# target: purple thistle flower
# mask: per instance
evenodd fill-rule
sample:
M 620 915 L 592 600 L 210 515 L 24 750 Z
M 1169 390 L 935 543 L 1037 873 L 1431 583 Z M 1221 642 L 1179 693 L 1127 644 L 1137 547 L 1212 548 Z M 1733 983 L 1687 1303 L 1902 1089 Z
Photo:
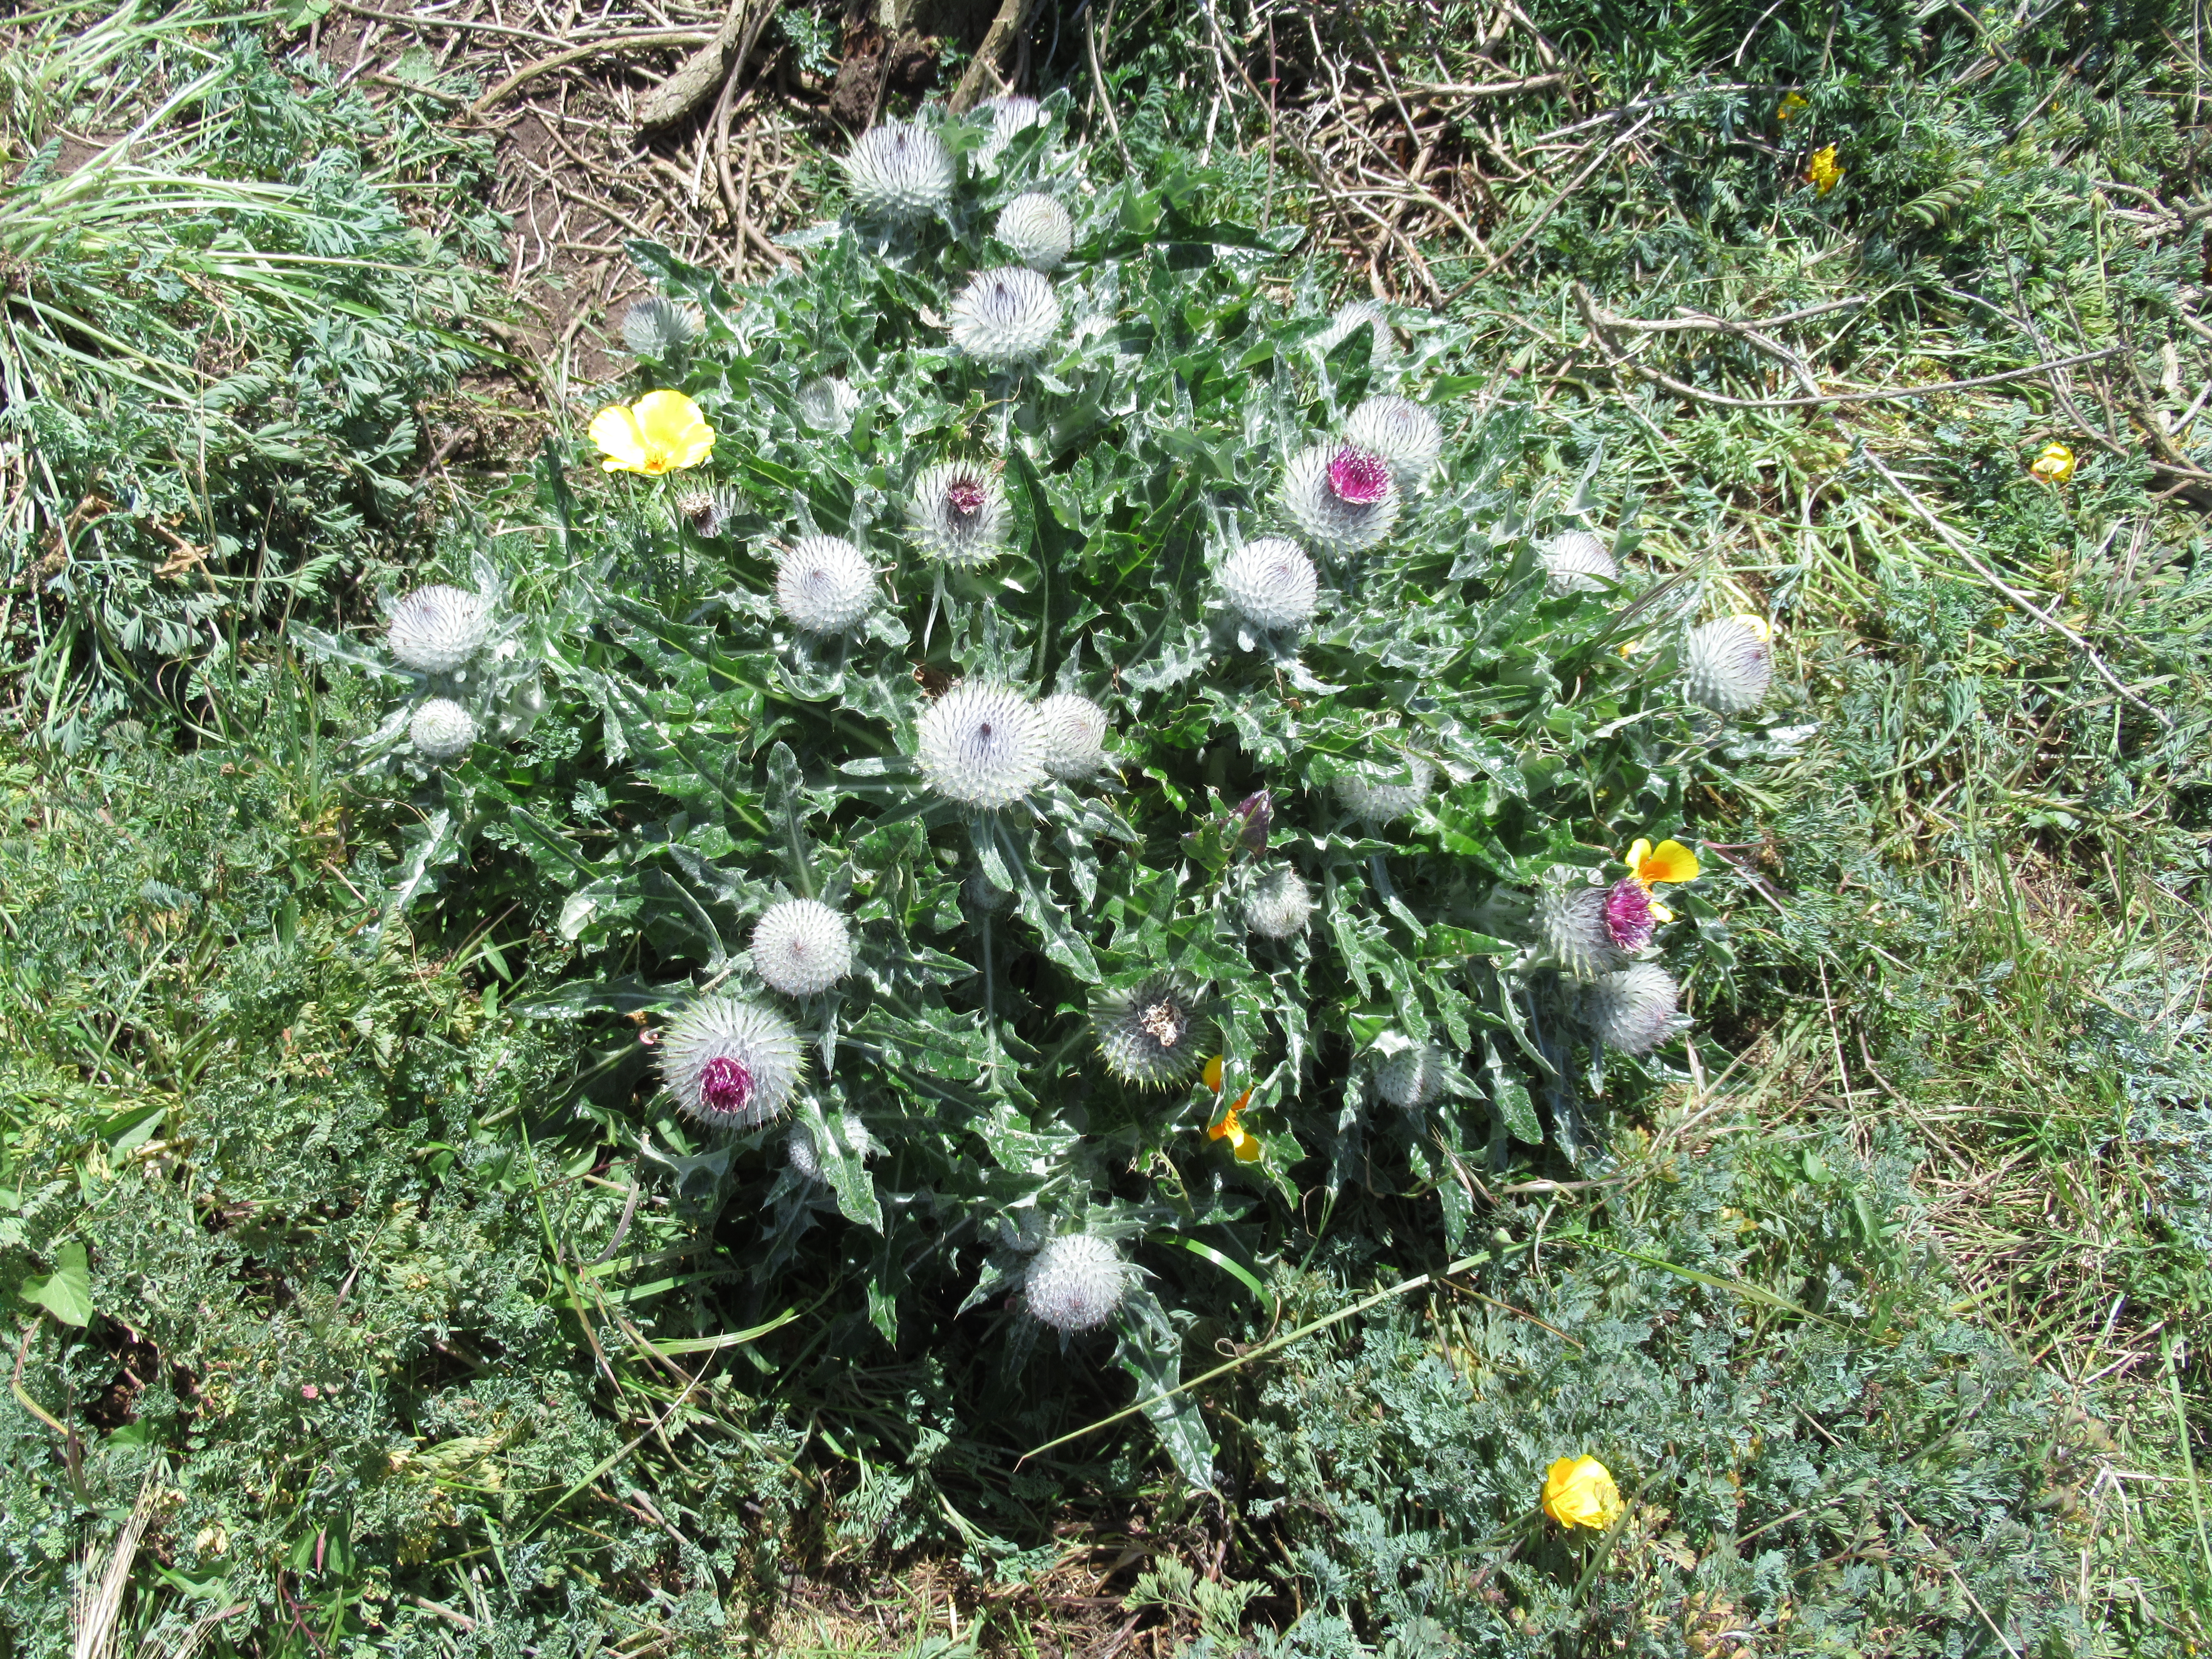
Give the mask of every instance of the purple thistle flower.
M 1328 481 L 1330 490 L 1339 500 L 1352 506 L 1370 507 L 1382 501 L 1390 492 L 1393 479 L 1388 464 L 1374 453 L 1348 445 L 1339 450 L 1328 466 Z
M 1243 799 L 1233 810 L 1233 816 L 1243 821 L 1239 839 L 1246 850 L 1258 852 L 1267 847 L 1273 820 L 1273 812 L 1271 791 L 1264 788 Z
M 963 517 L 972 516 L 980 512 L 985 502 L 986 493 L 980 481 L 971 477 L 963 477 L 954 479 L 945 489 L 945 501 L 950 509 Z
M 710 1058 L 701 1070 L 700 1091 L 703 1103 L 717 1113 L 734 1115 L 743 1112 L 754 1088 L 751 1074 L 740 1062 L 726 1055 Z
M 1649 891 L 1632 875 L 1614 884 L 1606 896 L 1603 909 L 1605 927 L 1614 945 L 1625 951 L 1639 950 L 1650 943 L 1655 929 Z

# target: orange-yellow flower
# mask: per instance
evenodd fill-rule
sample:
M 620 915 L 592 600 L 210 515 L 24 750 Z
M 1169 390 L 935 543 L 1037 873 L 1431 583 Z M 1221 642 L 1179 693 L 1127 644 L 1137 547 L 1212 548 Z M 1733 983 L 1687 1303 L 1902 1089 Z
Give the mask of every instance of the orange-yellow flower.
M 1816 187 L 1819 194 L 1824 197 L 1831 191 L 1844 175 L 1844 170 L 1837 164 L 1837 147 L 1831 143 L 1813 154 L 1809 160 L 1806 180 Z
M 665 389 L 649 392 L 631 405 L 611 404 L 596 414 L 587 430 L 605 459 L 602 464 L 607 471 L 628 471 L 651 476 L 690 468 L 708 459 L 716 436 L 697 405 L 683 392 Z
M 1238 1161 L 1256 1161 L 1262 1156 L 1263 1144 L 1259 1138 L 1241 1127 L 1238 1115 L 1250 1099 L 1252 1090 L 1248 1087 L 1229 1109 L 1220 1121 L 1210 1127 L 1207 1132 L 1209 1140 L 1228 1139 L 1233 1154 Z M 1217 1095 L 1221 1091 L 1224 1071 L 1222 1056 L 1217 1055 L 1208 1060 L 1202 1074 L 1206 1086 Z
M 1776 119 L 1783 124 L 1788 122 L 1795 113 L 1808 106 L 1808 101 L 1798 92 L 1790 91 L 1782 100 L 1776 112 Z
M 1540 1500 L 1545 1512 L 1564 1527 L 1602 1529 L 1611 1525 L 1623 1508 L 1622 1500 L 1610 1472 L 1594 1457 L 1560 1458 L 1549 1467 Z
M 1648 839 L 1638 839 L 1625 856 L 1632 879 L 1650 893 L 1659 885 L 1685 883 L 1697 878 L 1702 869 L 1693 852 L 1678 842 L 1669 839 L 1654 848 Z M 1662 922 L 1674 920 L 1672 912 L 1655 900 L 1648 906 L 1652 918 Z
M 2076 461 L 2074 453 L 2063 444 L 2053 442 L 2046 445 L 2029 468 L 2032 474 L 2047 483 L 2062 483 L 2069 480 L 2075 471 Z

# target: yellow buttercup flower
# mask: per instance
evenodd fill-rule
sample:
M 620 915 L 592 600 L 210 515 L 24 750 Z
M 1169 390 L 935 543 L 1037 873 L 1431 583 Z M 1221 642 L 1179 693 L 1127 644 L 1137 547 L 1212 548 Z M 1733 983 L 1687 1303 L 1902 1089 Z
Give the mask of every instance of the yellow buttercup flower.
M 1777 122 L 1787 123 L 1795 113 L 1808 106 L 1808 101 L 1799 93 L 1792 90 L 1783 99 L 1776 112 Z
M 590 424 L 589 434 L 605 458 L 603 464 L 607 471 L 628 471 L 651 476 L 690 468 L 708 459 L 716 436 L 697 405 L 683 392 L 665 389 L 649 392 L 631 405 L 614 404 L 600 410 Z
M 1638 839 L 1624 857 L 1633 879 L 1649 893 L 1658 885 L 1678 884 L 1697 879 L 1702 868 L 1693 852 L 1678 842 L 1669 839 L 1654 848 L 1648 839 Z M 1649 904 L 1650 914 L 1657 921 L 1670 921 L 1674 919 L 1672 911 L 1655 900 Z
M 1771 642 L 1773 631 L 1771 624 L 1765 617 L 1751 613 L 1732 613 L 1731 619 L 1756 635 L 1762 642 Z
M 2046 445 L 2029 468 L 2032 474 L 2047 483 L 2062 483 L 2069 480 L 2075 468 L 2076 459 L 2073 452 L 2063 444 L 2053 442 Z
M 1820 195 L 1824 197 L 1831 191 L 1844 175 L 1844 170 L 1836 163 L 1837 147 L 1832 143 L 1814 153 L 1809 160 L 1807 179 L 1815 186 Z
M 1611 1525 L 1624 1506 L 1610 1472 L 1594 1457 L 1561 1458 L 1550 1466 L 1540 1499 L 1546 1514 L 1565 1528 L 1583 1527 L 1601 1530 Z

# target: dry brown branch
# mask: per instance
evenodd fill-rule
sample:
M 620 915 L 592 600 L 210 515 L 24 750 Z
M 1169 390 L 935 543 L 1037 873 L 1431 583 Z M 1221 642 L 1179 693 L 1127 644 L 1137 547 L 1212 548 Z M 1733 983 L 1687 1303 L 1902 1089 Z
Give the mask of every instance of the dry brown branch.
M 955 114 L 964 113 L 983 96 L 986 76 L 1005 82 L 998 67 L 1009 47 L 1018 39 L 1032 5 L 1032 0 L 1001 0 L 1000 9 L 993 20 L 975 57 L 952 94 L 949 106 Z
M 525 65 L 510 75 L 469 106 L 467 116 L 477 119 L 520 87 L 552 70 L 605 53 L 683 46 L 702 46 L 714 41 L 717 33 L 692 28 L 676 28 L 615 37 L 572 47 Z

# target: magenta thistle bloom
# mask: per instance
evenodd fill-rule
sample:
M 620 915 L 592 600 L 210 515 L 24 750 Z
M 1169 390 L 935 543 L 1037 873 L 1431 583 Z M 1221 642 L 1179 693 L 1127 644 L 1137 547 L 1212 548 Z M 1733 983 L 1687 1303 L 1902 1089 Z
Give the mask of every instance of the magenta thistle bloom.
M 1640 950 L 1650 942 L 1655 927 L 1650 892 L 1632 876 L 1614 884 L 1606 896 L 1603 909 L 1605 927 L 1613 943 L 1625 951 Z
M 1389 465 L 1378 455 L 1355 447 L 1345 446 L 1332 458 L 1328 469 L 1328 487 L 1339 500 L 1353 506 L 1370 507 L 1382 501 L 1390 492 L 1392 480 Z
M 1249 851 L 1263 850 L 1267 843 L 1274 817 L 1271 792 L 1264 788 L 1246 798 L 1233 809 L 1233 816 L 1242 820 L 1239 839 L 1243 847 Z
M 946 487 L 945 497 L 948 507 L 963 517 L 975 515 L 981 510 L 986 500 L 986 493 L 980 482 L 973 478 L 963 477 L 957 479 Z
M 709 1059 L 701 1071 L 700 1091 L 703 1103 L 717 1113 L 732 1115 L 742 1114 L 755 1088 L 751 1074 L 739 1061 L 724 1055 Z

